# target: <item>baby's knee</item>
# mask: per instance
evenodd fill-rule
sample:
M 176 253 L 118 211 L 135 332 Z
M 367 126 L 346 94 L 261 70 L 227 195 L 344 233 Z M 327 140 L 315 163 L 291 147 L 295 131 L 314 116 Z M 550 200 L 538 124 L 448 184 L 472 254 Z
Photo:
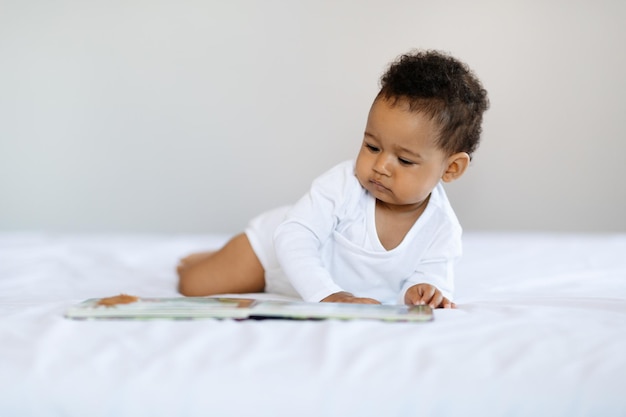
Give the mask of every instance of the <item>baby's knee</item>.
M 183 261 L 182 259 L 177 266 L 176 270 L 178 278 L 178 290 L 182 295 L 189 296 L 206 295 L 204 294 L 198 294 L 198 288 L 199 280 L 197 268 L 194 268 L 195 265 Z
M 189 275 L 189 268 L 183 264 L 179 263 L 176 268 L 178 279 L 178 292 L 183 295 L 188 296 L 192 295 L 191 292 L 189 282 L 190 282 Z

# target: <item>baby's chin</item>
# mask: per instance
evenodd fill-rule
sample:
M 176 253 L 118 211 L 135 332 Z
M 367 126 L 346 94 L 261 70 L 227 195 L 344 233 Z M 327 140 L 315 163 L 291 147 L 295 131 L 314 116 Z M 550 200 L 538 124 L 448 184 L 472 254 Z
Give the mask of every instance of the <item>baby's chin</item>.
M 368 181 L 366 179 L 365 181 L 357 174 L 359 173 L 355 173 L 355 177 L 356 177 L 361 187 L 367 190 L 368 190 L 368 186 L 367 185 Z

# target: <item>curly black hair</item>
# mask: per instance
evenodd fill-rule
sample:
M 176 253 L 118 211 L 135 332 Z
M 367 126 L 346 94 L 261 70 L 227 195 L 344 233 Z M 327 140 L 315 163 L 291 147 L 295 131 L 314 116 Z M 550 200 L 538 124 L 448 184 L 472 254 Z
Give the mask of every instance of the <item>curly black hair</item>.
M 377 98 L 388 100 L 393 104 L 408 103 L 410 111 L 419 112 L 427 115 L 439 125 L 438 146 L 450 155 L 459 152 L 466 152 L 471 156 L 478 146 L 482 129 L 482 118 L 489 105 L 486 91 L 479 80 L 464 63 L 440 51 L 415 51 L 401 56 L 391 64 L 380 80 L 381 88 Z

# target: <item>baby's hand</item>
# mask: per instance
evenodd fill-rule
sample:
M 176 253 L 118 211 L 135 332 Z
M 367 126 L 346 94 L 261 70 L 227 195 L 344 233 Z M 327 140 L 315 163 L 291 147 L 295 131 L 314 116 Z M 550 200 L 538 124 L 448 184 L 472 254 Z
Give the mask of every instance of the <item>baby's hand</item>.
M 434 308 L 456 308 L 456 305 L 442 295 L 441 291 L 434 286 L 426 283 L 412 285 L 405 293 L 405 304 L 410 305 L 427 304 Z
M 346 292 L 339 292 L 330 295 L 320 301 L 323 302 L 329 302 L 350 303 L 373 304 L 381 304 L 380 302 L 374 299 L 368 298 L 355 297 L 353 294 Z

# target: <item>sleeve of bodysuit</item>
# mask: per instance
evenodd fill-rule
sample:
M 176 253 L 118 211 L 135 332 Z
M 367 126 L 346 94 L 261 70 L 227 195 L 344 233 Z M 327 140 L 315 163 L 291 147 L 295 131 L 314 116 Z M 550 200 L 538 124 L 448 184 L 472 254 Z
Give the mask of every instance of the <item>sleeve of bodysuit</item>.
M 404 304 L 404 295 L 408 289 L 415 284 L 426 283 L 433 285 L 441 291 L 444 297 L 453 300 L 454 286 L 454 272 L 455 266 L 462 254 L 462 249 L 461 236 L 462 232 L 461 228 L 453 224 L 443 224 L 435 234 L 435 237 L 426 251 L 422 256 L 420 261 L 412 275 L 405 281 L 399 296 L 398 303 Z
M 286 219 L 276 230 L 274 236 L 274 243 L 278 261 L 291 283 L 305 301 L 316 302 L 334 293 L 344 290 L 335 283 L 328 269 L 324 266 L 320 252 L 323 245 L 330 238 L 343 210 L 355 181 L 353 163 L 347 162 L 335 167 L 315 180 L 308 193 L 297 202 L 287 215 Z

